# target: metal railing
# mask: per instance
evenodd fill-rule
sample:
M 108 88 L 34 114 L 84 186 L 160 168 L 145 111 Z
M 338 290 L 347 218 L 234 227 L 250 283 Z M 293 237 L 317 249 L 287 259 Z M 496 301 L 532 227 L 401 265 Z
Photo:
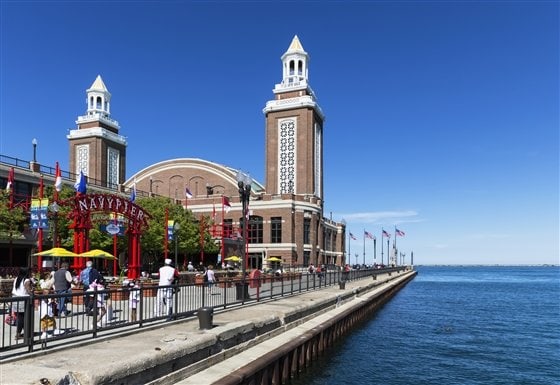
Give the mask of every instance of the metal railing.
M 202 283 L 161 286 L 154 284 L 141 284 L 134 288 L 127 287 L 111 288 L 99 291 L 83 291 L 74 289 L 73 293 L 59 294 L 33 294 L 28 297 L 0 298 L 1 324 L 2 338 L 0 348 L 3 357 L 17 356 L 50 346 L 58 346 L 70 343 L 132 330 L 165 321 L 193 317 L 200 308 L 225 309 L 284 296 L 290 296 L 313 290 L 317 290 L 366 277 L 406 270 L 405 266 L 391 268 L 355 270 L 349 272 L 333 271 L 322 273 L 291 273 L 275 276 L 263 276 L 258 279 L 242 279 L 224 278 L 214 284 Z M 45 304 L 54 301 L 59 303 L 63 296 L 70 312 L 67 316 L 61 310 L 53 317 L 55 325 L 44 320 L 46 306 L 41 306 L 41 301 Z M 18 309 L 18 305 L 25 308 L 22 318 L 23 324 L 23 335 L 16 339 L 16 325 L 10 325 L 9 321 L 12 317 L 11 309 Z M 89 313 L 84 303 L 89 301 L 97 303 Z M 137 306 L 133 306 L 133 298 L 138 298 Z

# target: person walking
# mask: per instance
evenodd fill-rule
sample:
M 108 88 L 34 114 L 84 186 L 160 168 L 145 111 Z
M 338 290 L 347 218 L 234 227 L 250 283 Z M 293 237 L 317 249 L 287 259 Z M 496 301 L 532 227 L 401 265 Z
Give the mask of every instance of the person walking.
M 92 294 L 87 294 L 89 287 L 92 283 L 98 283 L 102 285 L 105 284 L 103 276 L 99 272 L 98 270 L 93 267 L 93 261 L 87 261 L 85 269 L 81 271 L 79 279 L 83 286 L 84 298 L 84 309 L 87 315 L 92 315 L 93 309 L 94 304 L 95 306 L 95 299 L 90 295 Z
M 87 293 L 90 283 L 90 273 L 92 269 L 92 261 L 86 261 L 86 268 L 81 271 L 79 276 L 79 280 L 83 287 L 83 294 L 84 292 L 83 301 L 84 309 L 87 315 L 89 314 L 93 306 L 94 299 L 90 297 Z
M 214 284 L 216 281 L 216 279 L 215 274 L 213 269 L 213 265 L 209 265 L 205 273 L 206 277 L 206 280 L 208 288 L 208 293 L 210 296 L 213 292 L 212 289 Z
M 157 317 L 164 315 L 168 315 L 168 320 L 172 319 L 173 295 L 173 288 L 171 287 L 175 282 L 178 277 L 178 272 L 172 265 L 172 260 L 168 258 L 164 260 L 164 265 L 159 270 L 159 287 L 156 300 L 155 315 Z M 163 310 L 167 309 L 166 312 Z
M 71 284 L 73 279 L 71 274 L 68 270 L 68 262 L 63 262 L 60 268 L 54 274 L 54 289 L 56 294 L 60 294 L 59 301 L 59 316 L 65 315 L 66 316 L 71 313 L 66 306 L 66 302 L 68 298 L 67 294 L 71 294 Z
M 105 287 L 101 284 L 95 281 L 90 284 L 88 291 L 93 294 L 95 298 L 93 300 L 93 306 L 97 306 L 97 313 L 98 315 L 97 320 L 94 320 L 99 328 L 106 326 L 107 320 L 103 319 L 107 312 L 107 309 L 105 301 L 105 297 L 106 293 L 103 292 L 99 293 L 100 291 L 104 291 Z
M 12 296 L 15 297 L 26 297 L 12 304 L 12 312 L 16 313 L 16 331 L 15 340 L 20 339 L 24 337 L 23 333 L 25 310 L 27 305 L 28 299 L 32 292 L 32 284 L 29 275 L 29 270 L 26 268 L 20 268 L 17 276 L 13 283 Z
M 137 310 L 140 298 L 140 288 L 136 283 L 134 280 L 131 280 L 128 285 L 130 290 L 129 297 L 130 319 L 131 322 L 136 322 L 137 320 Z

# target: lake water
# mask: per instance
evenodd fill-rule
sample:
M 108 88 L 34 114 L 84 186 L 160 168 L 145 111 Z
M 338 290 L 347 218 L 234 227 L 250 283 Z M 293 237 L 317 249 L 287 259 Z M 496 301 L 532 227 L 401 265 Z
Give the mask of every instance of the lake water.
M 478 385 L 560 385 L 560 268 L 556 266 L 541 267 L 481 266 L 451 267 L 421 266 L 416 268 L 419 274 L 381 309 L 354 331 L 292 383 L 298 385 L 384 384 L 397 385 L 447 384 Z

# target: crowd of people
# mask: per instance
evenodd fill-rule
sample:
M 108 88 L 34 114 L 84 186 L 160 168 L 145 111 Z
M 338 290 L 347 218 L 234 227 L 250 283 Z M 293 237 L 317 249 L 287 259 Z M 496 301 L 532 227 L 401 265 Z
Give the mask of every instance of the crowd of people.
M 69 316 L 73 313 L 68 306 L 68 301 L 73 288 L 81 287 L 84 294 L 83 298 L 84 312 L 89 316 L 98 316 L 94 321 L 98 328 L 105 326 L 112 316 L 110 300 L 104 291 L 108 286 L 103 276 L 93 265 L 92 261 L 86 261 L 86 267 L 78 274 L 71 274 L 68 262 L 62 262 L 57 270 L 45 273 L 42 279 L 37 282 L 32 277 L 28 268 L 20 268 L 19 273 L 13 283 L 12 296 L 19 299 L 12 302 L 12 315 L 16 328 L 16 340 L 24 337 L 24 323 L 26 307 L 26 297 L 30 296 L 36 286 L 40 287 L 41 292 L 46 295 L 53 294 L 57 295 L 45 298 L 41 301 L 39 310 L 40 318 L 41 338 L 45 338 L 62 333 L 57 327 L 57 318 Z M 170 258 L 165 258 L 163 266 L 159 268 L 157 293 L 154 308 L 154 317 L 166 317 L 170 321 L 173 316 L 174 296 L 179 278 L 179 272 Z M 186 266 L 187 271 L 202 277 L 208 295 L 217 295 L 221 294 L 214 287 L 218 280 L 212 264 L 206 266 L 201 262 L 195 267 L 191 261 Z M 122 284 L 130 290 L 129 297 L 129 319 L 134 323 L 137 319 L 137 311 L 140 298 L 140 287 L 137 280 L 127 279 Z M 327 271 L 325 265 L 316 266 L 311 263 L 307 269 L 309 274 L 316 274 L 319 279 L 323 278 Z M 222 270 L 229 271 L 239 267 L 234 264 L 224 262 L 221 266 Z M 279 275 L 283 273 L 280 266 L 273 273 Z M 349 271 L 350 267 L 346 264 L 344 271 Z
M 68 262 L 62 262 L 57 270 L 44 273 L 42 278 L 38 281 L 31 275 L 31 270 L 25 267 L 19 268 L 18 276 L 14 280 L 11 295 L 16 298 L 11 304 L 10 315 L 15 321 L 16 331 L 14 339 L 18 340 L 24 337 L 25 314 L 28 309 L 29 297 L 36 288 L 44 295 L 56 294 L 56 296 L 44 297 L 39 304 L 41 339 L 45 339 L 52 335 L 57 335 L 64 332 L 57 328 L 57 318 L 70 316 L 72 312 L 68 307 L 68 302 L 73 288 L 82 286 L 84 294 L 83 300 L 85 313 L 91 316 L 95 314 L 94 307 L 97 313 L 96 326 L 103 326 L 107 312 L 106 299 L 103 293 L 96 294 L 95 292 L 103 291 L 106 287 L 106 283 L 102 274 L 93 267 L 92 261 L 86 261 L 86 267 L 78 274 L 74 275 L 70 272 Z

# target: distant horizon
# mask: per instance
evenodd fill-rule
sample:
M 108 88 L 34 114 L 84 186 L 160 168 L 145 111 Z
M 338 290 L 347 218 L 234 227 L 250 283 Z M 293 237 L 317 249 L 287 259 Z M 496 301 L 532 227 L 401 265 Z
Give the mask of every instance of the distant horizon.
M 460 266 L 486 266 L 507 267 L 517 267 L 515 266 L 524 267 L 560 267 L 560 264 L 466 264 L 460 263 L 462 264 L 413 264 L 412 266 L 453 266 L 455 267 Z

